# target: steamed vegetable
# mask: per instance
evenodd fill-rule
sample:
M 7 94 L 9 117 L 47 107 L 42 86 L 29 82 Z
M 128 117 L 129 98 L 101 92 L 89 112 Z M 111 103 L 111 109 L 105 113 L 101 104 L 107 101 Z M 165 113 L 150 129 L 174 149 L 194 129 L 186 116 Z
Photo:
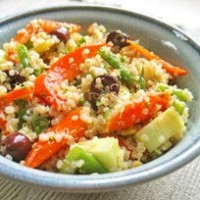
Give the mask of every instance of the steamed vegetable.
M 23 67 L 25 68 L 29 66 L 29 65 L 28 50 L 26 46 L 24 45 L 19 45 L 17 51 L 18 49 L 18 54 L 20 61 L 21 62 Z
M 24 165 L 32 168 L 36 168 L 37 167 L 57 153 L 59 151 L 67 146 L 65 140 L 58 142 L 55 140 L 51 140 L 53 141 L 39 141 L 36 143 L 34 145 L 30 151 L 29 152 L 25 159 L 25 161 Z
M 171 98 L 169 94 L 167 93 L 165 94 L 160 94 L 148 97 L 150 98 L 149 102 L 146 102 L 144 99 L 139 102 L 134 102 L 130 105 L 127 105 L 124 109 L 122 113 L 117 113 L 108 120 L 107 130 L 108 132 L 121 130 L 131 128 L 134 124 L 139 123 L 143 123 L 149 121 L 159 110 L 157 109 L 157 105 L 161 105 L 160 110 L 163 111 L 167 109 L 169 105 L 169 102 Z
M 134 79 L 133 73 L 132 75 L 123 65 L 120 60 L 115 54 L 108 50 L 101 48 L 99 51 L 100 56 L 107 62 L 115 69 L 118 69 L 120 73 L 120 77 L 122 81 L 123 82 L 129 85 L 131 85 L 133 83 Z
M 59 109 L 62 108 L 62 104 L 64 103 L 64 100 L 59 97 L 55 88 L 64 80 L 66 79 L 70 81 L 71 81 L 76 77 L 81 74 L 81 72 L 79 68 L 79 65 L 85 61 L 85 59 L 95 56 L 99 48 L 105 44 L 99 44 L 101 45 L 87 46 L 81 47 L 70 53 L 60 58 L 57 62 L 52 65 L 50 69 L 45 73 L 47 74 L 43 74 L 38 77 L 37 78 L 35 82 L 35 95 L 39 96 L 39 97 L 44 99 L 49 103 L 55 107 Z
M 69 152 L 67 154 L 63 162 L 62 169 L 61 167 L 60 172 L 65 173 L 72 173 L 77 172 L 85 174 L 98 173 L 106 173 L 106 171 L 100 162 L 91 154 L 85 151 L 85 150 L 78 146 L 74 146 L 76 147 L 71 148 Z M 76 162 L 77 164 L 76 168 L 75 166 L 73 172 L 71 172 L 72 165 L 75 165 Z M 82 162 L 79 167 L 78 162 Z
M 154 151 L 163 144 L 167 141 L 174 135 L 182 133 L 185 131 L 185 127 L 183 119 L 181 117 L 178 112 L 176 112 L 174 108 L 170 107 L 156 118 L 148 124 L 135 134 L 136 141 L 138 141 L 143 142 L 145 146 L 148 150 L 150 153 Z
M 48 128 L 50 124 L 50 121 L 48 117 L 40 116 L 34 116 L 31 121 L 31 124 L 34 131 L 38 134 L 42 132 Z
M 178 100 L 179 98 L 179 100 L 184 102 L 188 102 L 192 100 L 192 96 L 191 92 L 187 89 L 180 89 L 174 86 L 170 86 L 165 84 L 157 84 L 156 87 L 157 90 L 162 92 L 167 91 L 171 93 L 171 95 L 173 95 L 177 97 Z
M 25 160 L 25 165 L 33 168 L 37 167 L 56 153 L 67 146 L 67 141 L 68 141 L 67 137 L 63 137 L 60 141 L 56 141 L 55 138 L 51 140 L 50 139 L 46 141 L 39 141 L 35 143 L 32 149 L 27 156 Z M 46 134 L 53 131 L 57 132 L 58 135 L 59 133 L 67 130 L 68 131 L 64 134 L 74 137 L 76 140 L 83 136 L 85 131 L 87 128 L 85 122 L 83 122 L 80 118 L 82 108 L 79 108 L 69 113 L 57 124 L 49 129 Z M 76 116 L 76 120 L 73 120 L 73 116 Z
M 118 166 L 118 158 L 119 148 L 118 140 L 112 137 L 108 137 L 106 138 L 94 138 L 91 140 L 83 141 L 78 143 L 77 146 L 82 148 L 83 149 L 87 152 L 92 154 L 103 166 L 103 167 L 109 171 L 116 170 Z
M 153 60 L 153 59 L 157 60 L 162 64 L 162 68 L 164 69 L 170 74 L 174 76 L 179 76 L 186 75 L 188 72 L 184 69 L 181 68 L 177 66 L 174 66 L 162 59 L 158 56 L 152 52 L 149 51 L 142 46 L 135 42 L 129 40 L 130 44 L 129 46 L 123 48 L 121 53 L 127 55 L 127 56 L 136 57 L 142 56 L 146 58 L 148 60 Z
M 183 114 L 186 107 L 186 106 L 185 102 L 183 102 L 179 100 L 174 100 L 173 104 L 172 104 L 176 111 L 178 112 L 182 115 Z
M 34 88 L 32 87 L 28 87 L 30 88 L 23 87 L 25 88 L 16 89 L 6 94 L 1 97 L 0 98 L 0 106 L 5 106 L 18 99 L 23 99 L 28 100 L 32 98 Z
M 1 115 L 0 120 L 0 131 L 4 131 L 6 128 L 6 120 L 2 117 L 3 113 L 4 112 L 0 110 L 0 117 Z

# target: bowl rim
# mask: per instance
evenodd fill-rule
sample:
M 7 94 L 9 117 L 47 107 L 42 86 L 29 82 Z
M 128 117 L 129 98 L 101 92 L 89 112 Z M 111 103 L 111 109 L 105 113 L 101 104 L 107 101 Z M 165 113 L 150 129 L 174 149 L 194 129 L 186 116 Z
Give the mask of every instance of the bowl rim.
M 8 160 L 0 155 L 0 175 L 22 183 L 29 183 L 36 186 L 45 187 L 48 189 L 60 190 L 70 192 L 92 192 L 114 190 L 127 186 L 131 185 L 135 185 L 141 183 L 152 180 L 170 173 L 178 169 L 184 165 L 191 161 L 199 155 L 200 149 L 200 140 L 197 140 L 188 150 L 181 154 L 177 157 L 173 157 L 169 162 L 166 161 L 156 166 L 150 165 L 149 164 L 149 168 L 141 170 L 138 168 L 117 172 L 95 176 L 89 175 L 68 175 L 56 174 L 33 169 L 23 166 Z M 0 20 L 0 27 L 14 20 L 18 20 L 38 14 L 42 14 L 55 11 L 64 10 L 82 10 L 80 9 L 89 10 L 106 11 L 127 15 L 134 18 L 138 18 L 149 22 L 157 25 L 169 31 L 175 31 L 185 38 L 187 39 L 187 43 L 194 49 L 198 52 L 200 52 L 200 47 L 196 41 L 183 31 L 178 28 L 168 24 L 155 18 L 140 14 L 134 12 L 112 7 L 97 6 L 91 5 L 64 5 L 66 6 L 49 7 L 40 9 L 36 9 L 23 12 L 8 16 Z M 179 37 L 180 40 L 184 40 L 183 38 Z

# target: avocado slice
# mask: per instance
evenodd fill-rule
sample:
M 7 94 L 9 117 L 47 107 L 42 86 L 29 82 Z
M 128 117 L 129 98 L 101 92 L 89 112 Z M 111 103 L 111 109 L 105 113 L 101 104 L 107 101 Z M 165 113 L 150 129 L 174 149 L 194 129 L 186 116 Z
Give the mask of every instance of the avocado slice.
M 103 166 L 106 170 L 110 171 L 114 171 L 117 168 L 118 164 L 118 159 L 120 147 L 119 146 L 118 141 L 117 139 L 113 137 L 99 138 L 96 137 L 91 140 L 83 141 L 82 141 L 76 144 L 77 145 L 82 148 L 87 152 L 91 153 Z
M 175 107 L 170 107 L 156 118 L 136 133 L 135 136 L 136 141 L 141 142 L 143 142 L 145 146 L 150 153 L 154 151 L 163 144 L 170 138 L 174 135 L 183 133 L 186 129 L 182 118 L 178 112 L 173 108 Z
M 75 171 L 77 171 L 80 173 L 86 174 L 97 173 L 105 173 L 107 172 L 101 164 L 101 163 L 94 158 L 94 156 L 89 153 L 88 153 L 80 147 L 78 146 L 74 146 L 67 154 L 63 162 L 63 164 L 60 170 L 61 173 L 66 173 L 70 172 L 68 170 L 71 166 L 69 165 L 74 165 L 72 164 L 77 162 L 80 161 L 84 162 L 79 166 L 78 164 L 75 168 Z

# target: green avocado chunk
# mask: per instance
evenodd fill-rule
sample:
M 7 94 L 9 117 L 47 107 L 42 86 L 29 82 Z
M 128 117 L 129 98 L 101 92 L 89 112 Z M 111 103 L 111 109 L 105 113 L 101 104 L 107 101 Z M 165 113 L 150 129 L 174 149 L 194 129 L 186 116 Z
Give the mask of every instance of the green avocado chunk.
M 87 152 L 91 153 L 104 167 L 106 169 L 109 171 L 112 171 L 116 169 L 118 165 L 118 157 L 120 148 L 117 139 L 113 137 L 108 137 L 106 138 L 94 138 L 91 140 L 83 141 L 78 143 L 77 145 L 82 148 Z
M 77 163 L 77 167 L 75 167 L 75 171 L 77 171 L 80 173 L 86 174 L 97 173 L 105 173 L 107 172 L 101 164 L 101 163 L 94 158 L 94 156 L 89 153 L 88 153 L 80 147 L 78 146 L 74 146 L 67 154 L 63 162 L 63 164 L 60 170 L 63 173 L 67 173 L 69 168 L 75 163 Z M 78 162 L 78 161 L 82 161 L 82 163 L 79 167 Z
M 141 142 L 143 142 L 145 146 L 149 152 L 153 152 L 154 151 L 163 144 L 170 138 L 174 135 L 183 133 L 185 131 L 185 127 L 184 122 L 182 118 L 178 112 L 172 107 L 170 107 L 156 118 L 136 133 L 135 137 L 136 141 Z

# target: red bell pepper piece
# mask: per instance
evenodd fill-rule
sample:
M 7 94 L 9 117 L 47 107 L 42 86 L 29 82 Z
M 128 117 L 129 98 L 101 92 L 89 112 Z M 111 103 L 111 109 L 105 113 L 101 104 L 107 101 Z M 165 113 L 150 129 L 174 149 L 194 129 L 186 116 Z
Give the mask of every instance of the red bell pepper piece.
M 80 117 L 82 109 L 82 107 L 81 107 L 77 109 L 68 113 L 66 117 L 65 117 L 57 124 L 49 129 L 49 131 L 55 131 L 57 132 L 62 131 L 66 129 L 70 132 L 68 133 L 75 138 L 80 139 L 78 138 L 82 137 L 86 129 L 86 125 L 85 122 L 82 121 Z
M 0 128 L 2 131 L 6 129 L 6 121 L 0 118 Z
M 61 82 L 66 79 L 70 81 L 74 79 L 76 77 L 81 74 L 81 72 L 79 68 L 79 65 L 85 61 L 85 59 L 93 57 L 96 55 L 100 47 L 104 46 L 106 44 L 100 44 L 98 45 L 81 47 L 77 49 L 73 52 L 62 57 L 55 63 L 51 66 L 51 67 L 46 73 L 41 75 L 36 79 L 35 84 L 35 95 L 44 99 L 46 99 L 47 102 L 51 104 L 57 108 L 62 108 L 62 103 L 63 105 L 64 101 L 58 96 L 56 88 L 58 88 Z
M 17 53 L 13 52 L 7 52 L 7 60 L 13 62 L 15 65 L 17 61 L 16 62 L 15 55 Z
M 33 168 L 37 167 L 50 158 L 60 150 L 67 146 L 67 138 L 63 138 L 59 143 L 55 139 L 46 141 L 39 141 L 33 145 L 33 147 L 31 151 L 30 151 L 25 159 L 25 166 L 28 166 Z M 85 130 L 86 131 L 87 127 L 85 123 L 80 118 L 82 107 L 79 108 L 69 113 L 57 124 L 49 129 L 48 132 L 51 131 L 55 131 L 58 135 L 60 130 L 61 131 L 67 130 L 68 134 L 72 136 L 77 140 L 84 135 Z
M 174 66 L 162 59 L 157 55 L 144 48 L 144 47 L 132 41 L 128 41 L 130 42 L 130 46 L 124 47 L 124 53 L 126 48 L 126 50 L 131 50 L 135 53 L 131 56 L 142 56 L 146 58 L 148 60 L 152 60 L 154 59 L 158 61 L 162 64 L 162 68 L 164 69 L 170 74 L 174 76 L 178 76 L 185 75 L 188 73 L 186 70 L 181 68 L 177 66 Z
M 28 24 L 25 28 L 25 29 L 18 31 L 17 35 L 14 37 L 14 40 L 20 43 L 20 44 L 24 44 L 29 40 L 31 36 L 34 31 L 34 26 L 33 28 L 32 24 Z
M 143 99 L 142 101 L 138 102 L 134 102 L 130 105 L 127 105 L 122 113 L 118 113 L 112 117 L 111 118 L 108 123 L 107 127 L 107 131 L 109 132 L 116 131 L 124 129 L 127 129 L 133 126 L 134 124 L 139 123 L 143 123 L 149 121 L 156 113 L 159 110 L 163 111 L 166 110 L 169 104 L 170 98 L 171 100 L 170 94 L 166 93 L 164 94 L 160 94 L 152 96 L 149 97 L 149 102 L 147 102 Z M 160 109 L 158 109 L 157 105 L 161 105 Z
M 55 21 L 49 20 L 40 19 L 39 22 L 39 27 L 41 27 L 42 28 L 44 32 L 48 33 L 52 31 L 57 28 L 62 27 L 60 26 L 70 27 L 69 30 L 70 33 L 79 32 L 81 29 L 80 25 L 72 23 L 62 22 Z
M 27 100 L 32 98 L 33 91 L 34 91 L 33 87 L 28 87 L 30 88 L 24 88 L 16 89 L 6 94 L 1 97 L 0 98 L 0 106 L 3 107 L 9 104 L 15 100 L 20 99 L 27 99 Z
M 62 142 L 57 142 L 54 140 L 50 141 L 40 141 L 36 143 L 32 149 L 28 154 L 25 160 L 25 161 L 24 165 L 32 168 L 36 168 L 37 167 L 47 160 L 52 156 L 56 154 L 59 150 L 63 149 L 66 145 L 66 141 L 64 140 L 60 141 Z
M 2 117 L 1 115 L 0 118 L 0 130 L 4 131 L 6 128 L 6 122 Z M 0 115 L 4 114 L 2 113 L 4 112 L 0 110 Z
M 38 28 L 42 29 L 44 32 L 48 33 L 59 27 L 64 26 L 70 27 L 69 32 L 71 33 L 75 32 L 79 32 L 81 29 L 80 25 L 63 22 L 60 22 L 48 20 L 40 19 L 38 21 Z M 16 41 L 20 43 L 20 44 L 24 44 L 30 39 L 31 35 L 37 32 L 37 28 L 32 25 L 33 24 L 28 24 L 25 28 L 19 31 L 18 32 L 14 39 Z

